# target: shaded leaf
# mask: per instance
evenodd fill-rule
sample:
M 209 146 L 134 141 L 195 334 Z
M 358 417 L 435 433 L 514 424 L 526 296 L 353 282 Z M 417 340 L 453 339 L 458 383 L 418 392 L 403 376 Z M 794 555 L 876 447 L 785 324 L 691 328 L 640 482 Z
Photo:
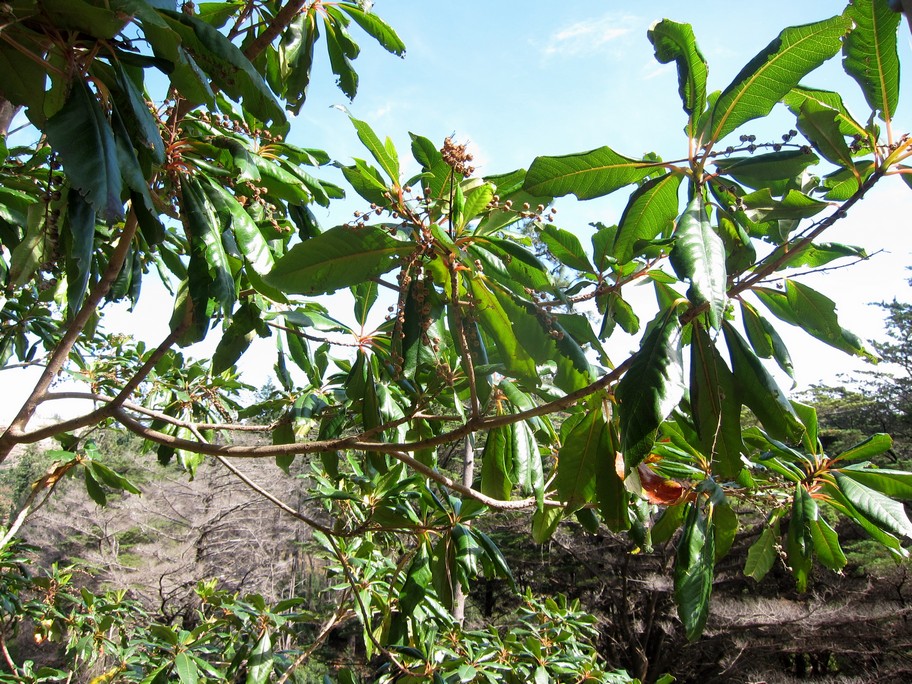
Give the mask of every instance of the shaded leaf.
M 697 504 L 690 503 L 683 527 L 682 534 L 677 545 L 674 572 L 674 593 L 679 618 L 683 624 L 688 640 L 694 641 L 701 635 L 707 619 L 714 572 L 714 538 L 712 519 L 705 516 Z
M 631 260 L 636 253 L 638 243 L 649 241 L 660 235 L 669 235 L 678 214 L 678 191 L 682 177 L 674 172 L 648 180 L 632 193 L 623 213 L 615 236 L 612 255 L 620 263 L 625 263 Z

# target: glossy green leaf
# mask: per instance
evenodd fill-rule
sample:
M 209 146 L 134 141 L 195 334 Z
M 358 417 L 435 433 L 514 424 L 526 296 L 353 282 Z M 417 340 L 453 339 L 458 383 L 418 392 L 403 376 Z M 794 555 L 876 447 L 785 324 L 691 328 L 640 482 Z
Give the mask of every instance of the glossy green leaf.
M 97 100 L 82 80 L 78 80 L 73 86 L 63 108 L 48 120 L 46 130 L 49 142 L 60 155 L 69 180 L 86 198 L 104 219 L 111 221 L 123 218 L 123 205 L 121 201 L 122 180 L 113 131 Z M 74 135 L 73 131 L 80 131 L 79 135 Z
M 689 204 L 679 221 L 675 234 L 676 240 L 670 255 L 671 263 L 678 277 L 689 282 L 688 297 L 694 307 L 708 305 L 708 318 L 711 326 L 716 329 L 720 328 L 726 303 L 727 276 L 725 266 L 725 252 L 723 242 L 715 232 L 710 222 L 702 196 L 698 193 Z
M 571 268 L 585 272 L 595 271 L 578 238 L 571 232 L 558 228 L 553 225 L 549 224 L 544 226 L 539 236 L 542 241 L 548 248 L 552 255 L 561 263 Z
M 519 377 L 537 384 L 538 380 L 535 361 L 513 330 L 513 322 L 497 296 L 490 290 L 480 278 L 469 279 L 469 287 L 476 302 L 476 312 L 479 324 L 494 341 L 503 362 L 509 372 Z
M 706 87 L 708 68 L 705 59 L 699 49 L 691 25 L 680 23 L 665 19 L 650 27 L 647 35 L 655 50 L 655 59 L 664 64 L 675 60 L 678 76 L 678 87 L 684 110 L 689 115 L 688 134 L 692 139 L 696 137 L 696 120 L 704 112 L 706 101 Z
M 763 50 L 746 65 L 719 97 L 713 109 L 709 135 L 711 141 L 718 141 L 748 121 L 767 115 L 777 103 L 796 86 L 802 78 L 838 52 L 843 37 L 851 27 L 851 22 L 843 16 L 836 16 L 816 23 L 786 28 Z
M 870 160 L 861 160 L 856 163 L 854 169 L 840 169 L 823 177 L 820 184 L 820 189 L 826 191 L 824 198 L 828 200 L 843 201 L 850 199 L 860 189 L 862 184 L 868 180 L 875 169 L 874 163 Z M 903 174 L 902 177 L 905 181 L 909 176 Z
M 845 167 L 853 168 L 854 164 L 851 151 L 840 128 L 840 120 L 838 111 L 820 104 L 808 98 L 801 106 L 796 125 L 801 132 L 811 143 L 815 150 L 831 163 Z
M 328 230 L 316 237 L 296 245 L 285 255 L 277 261 L 273 270 L 263 278 L 267 283 L 286 293 L 305 294 L 321 294 L 331 292 L 383 274 L 397 266 L 400 258 L 412 251 L 413 246 L 390 237 L 383 229 L 371 226 L 361 227 L 340 226 Z
M 797 117 L 805 103 L 809 101 L 821 106 L 836 110 L 841 133 L 846 136 L 859 136 L 866 139 L 867 134 L 863 125 L 857 122 L 848 111 L 844 104 L 841 96 L 835 92 L 798 86 L 794 88 L 784 97 L 783 101 L 793 114 Z
M 887 531 L 897 535 L 912 539 L 912 525 L 905 511 L 903 504 L 893 500 L 878 491 L 863 484 L 843 473 L 836 471 L 835 476 L 838 487 L 849 501 L 865 516 Z
M 719 173 L 729 176 L 741 184 L 753 188 L 784 188 L 786 183 L 800 177 L 810 167 L 818 163 L 819 159 L 816 155 L 802 150 L 787 150 L 743 157 L 718 157 L 712 161 Z
M 246 684 L 267 684 L 270 680 L 273 669 L 273 661 L 274 659 L 271 636 L 268 630 L 264 630 L 262 634 L 259 638 L 248 659 Z
M 829 496 L 828 504 L 835 508 L 861 527 L 874 539 L 896 558 L 906 558 L 910 555 L 907 550 L 903 548 L 900 539 L 877 523 L 868 518 L 863 512 L 854 505 L 838 486 L 834 484 L 826 483 L 823 488 L 824 493 Z
M 835 457 L 839 462 L 849 462 L 862 460 L 866 460 L 885 452 L 892 448 L 893 444 L 892 437 L 885 433 L 877 433 L 856 444 L 842 452 Z
M 369 125 L 365 122 L 350 116 L 351 121 L 356 130 L 359 139 L 370 152 L 373 157 L 387 174 L 393 184 L 398 184 L 399 178 L 399 159 L 389 139 L 385 145 Z
M 260 120 L 265 122 L 272 121 L 280 125 L 285 123 L 284 111 L 256 69 L 240 49 L 214 27 L 190 14 L 167 10 L 159 10 L 167 19 L 170 28 L 181 36 L 182 44 L 192 55 L 195 61 L 219 88 L 234 101 L 243 101 L 244 108 Z
M 828 208 L 829 204 L 812 198 L 796 190 L 788 190 L 782 198 L 773 197 L 769 188 L 762 188 L 741 198 L 749 216 L 755 221 L 762 222 L 785 220 L 795 220 L 812 217 Z
M 674 594 L 679 618 L 683 624 L 688 640 L 694 641 L 701 635 L 709 613 L 709 604 L 714 573 L 714 538 L 712 519 L 705 516 L 698 505 L 691 503 L 689 508 L 676 549 L 674 573 Z
M 231 231 L 242 254 L 256 273 L 262 275 L 269 273 L 274 266 L 274 259 L 271 251 L 259 228 L 247 212 L 234 196 L 223 187 L 210 178 L 204 176 L 201 180 L 203 188 L 218 214 L 224 229 Z
M 84 471 L 84 480 L 87 492 L 91 499 L 99 506 L 106 506 L 107 502 L 106 494 L 101 486 L 93 475 L 90 470 L 86 468 Z
M 156 120 L 149 108 L 142 93 L 127 73 L 120 62 L 115 61 L 111 64 L 115 70 L 118 84 L 122 93 L 122 98 L 125 106 L 117 106 L 122 112 L 129 111 L 129 116 L 125 116 L 127 127 L 133 134 L 134 139 L 150 152 L 156 162 L 163 163 L 165 159 L 165 151 L 161 133 Z
M 344 27 L 333 21 L 327 16 L 323 23 L 327 49 L 331 68 L 336 77 L 336 83 L 349 100 L 353 100 L 356 95 L 359 79 L 350 61 L 351 57 L 346 51 L 351 42 L 344 32 Z
M 673 310 L 660 319 L 645 337 L 628 371 L 618 384 L 616 390 L 622 451 L 627 469 L 631 470 L 648 455 L 654 444 L 658 428 L 683 397 L 685 392 L 680 324 Z
M 278 51 L 281 82 L 276 90 L 283 92 L 289 109 L 297 115 L 305 101 L 311 78 L 312 67 L 314 59 L 314 47 L 319 35 L 319 30 L 315 10 L 299 13 L 288 27 L 282 37 Z
M 607 451 L 605 435 L 605 423 L 601 407 L 597 406 L 589 411 L 581 421 L 577 423 L 566 437 L 558 453 L 557 470 L 554 485 L 561 500 L 565 502 L 567 514 L 594 500 L 596 488 L 596 469 L 601 454 Z
M 814 545 L 811 527 L 818 520 L 819 514 L 817 504 L 800 482 L 796 487 L 789 522 L 786 548 L 789 565 L 796 580 L 798 591 L 802 592 L 806 590 L 808 577 L 812 564 L 812 554 Z
M 822 565 L 833 571 L 838 572 L 844 568 L 847 562 L 846 557 L 839 544 L 838 535 L 823 518 L 819 517 L 811 522 L 810 527 L 815 555 Z
M 481 479 L 481 492 L 496 499 L 505 500 L 510 498 L 513 482 L 510 477 L 511 464 L 513 447 L 513 436 L 509 425 L 492 428 L 488 433 L 482 456 Z
M 540 156 L 535 158 L 526 175 L 523 188 L 534 195 L 555 197 L 573 194 L 579 199 L 589 199 L 605 195 L 643 179 L 656 169 L 656 163 L 624 157 L 608 147 L 603 147 L 589 152 L 552 157 Z
M 770 526 L 764 528 L 757 540 L 749 548 L 744 568 L 744 575 L 750 577 L 759 582 L 765 577 L 772 568 L 778 556 L 776 549 L 778 541 L 774 528 Z
M 858 464 L 838 469 L 842 474 L 864 485 L 889 497 L 907 501 L 912 500 L 912 473 L 905 471 L 870 467 L 866 464 Z
M 760 317 L 755 308 L 742 299 L 740 303 L 742 314 L 742 319 L 748 340 L 755 353 L 762 358 L 775 358 L 780 367 L 792 377 L 794 373 L 794 368 L 788 351 L 774 327 L 764 318 Z
M 632 193 L 621 217 L 614 241 L 612 256 L 620 263 L 628 263 L 638 252 L 638 244 L 651 240 L 660 235 L 669 236 L 679 212 L 678 191 L 683 176 L 676 173 L 671 173 L 648 180 Z
M 716 562 L 728 555 L 731 549 L 739 529 L 739 522 L 737 514 L 727 502 L 713 506 L 712 514 L 714 541 L 714 561 Z
M 363 30 L 374 38 L 387 51 L 398 56 L 404 56 L 406 49 L 405 45 L 393 29 L 375 14 L 364 9 L 360 6 L 343 2 L 337 4 L 338 9 L 350 16 Z
M 785 322 L 802 328 L 809 334 L 833 347 L 849 354 L 859 356 L 870 361 L 876 361 L 877 357 L 868 350 L 861 338 L 840 326 L 836 312 L 835 302 L 804 284 L 792 279 L 785 279 L 785 292 L 766 288 L 755 288 L 754 292 L 773 314 Z
M 200 181 L 190 175 L 181 178 L 181 199 L 190 239 L 190 262 L 188 267 L 189 291 L 195 308 L 194 317 L 199 316 L 208 309 L 207 300 L 212 299 L 226 312 L 231 312 L 236 298 L 235 284 L 221 237 L 220 225 L 215 210 L 204 191 Z
M 66 252 L 67 298 L 67 313 L 70 318 L 81 308 L 87 288 L 91 271 L 95 231 L 95 210 L 77 191 L 69 191 L 67 198 L 67 205 L 65 225 L 66 232 L 62 239 Z
M 691 349 L 690 398 L 695 427 L 704 453 L 712 457 L 713 473 L 725 479 L 733 479 L 742 468 L 741 457 L 742 450 L 740 404 L 738 400 L 734 377 L 707 333 L 700 326 L 694 326 Z
M 477 527 L 471 527 L 470 532 L 484 552 L 495 571 L 497 576 L 508 580 L 511 585 L 515 587 L 515 581 L 508 564 L 503 554 L 491 538 Z
M 902 15 L 893 11 L 885 0 L 854 0 L 846 10 L 846 16 L 856 24 L 844 41 L 843 52 L 844 57 L 843 64 L 846 72 L 858 82 L 870 107 L 877 112 L 884 121 L 891 121 L 897 108 L 899 93 L 899 63 L 897 47 L 897 31 Z
M 199 677 L 199 672 L 196 664 L 186 651 L 182 651 L 175 656 L 174 664 L 174 668 L 177 673 L 181 684 L 197 684 Z
M 798 442 L 804 432 L 804 427 L 796 415 L 785 394 L 744 340 L 730 324 L 725 323 L 723 330 L 731 359 L 737 395 L 742 404 L 747 405 L 774 439 Z

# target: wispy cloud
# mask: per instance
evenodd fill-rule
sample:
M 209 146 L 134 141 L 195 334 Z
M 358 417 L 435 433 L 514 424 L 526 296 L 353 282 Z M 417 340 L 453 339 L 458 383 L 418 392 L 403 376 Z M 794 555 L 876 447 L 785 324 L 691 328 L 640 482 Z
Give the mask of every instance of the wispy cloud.
M 610 13 L 601 17 L 579 21 L 569 25 L 559 28 L 549 39 L 543 50 L 544 56 L 577 56 L 595 53 L 603 49 L 611 43 L 631 33 L 636 25 L 636 19 L 633 15 L 625 14 Z

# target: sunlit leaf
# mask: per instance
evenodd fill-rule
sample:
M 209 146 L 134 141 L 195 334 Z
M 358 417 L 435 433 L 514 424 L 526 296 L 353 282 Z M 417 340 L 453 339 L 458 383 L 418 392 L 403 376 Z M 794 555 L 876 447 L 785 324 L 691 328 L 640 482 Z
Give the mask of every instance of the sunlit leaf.
M 846 15 L 856 24 L 845 40 L 843 48 L 844 59 L 843 64 L 846 72 L 858 82 L 870 107 L 877 112 L 884 121 L 890 121 L 896 111 L 899 94 L 899 63 L 897 47 L 897 29 L 901 20 L 901 14 L 893 11 L 884 0 L 854 0 L 846 10 Z

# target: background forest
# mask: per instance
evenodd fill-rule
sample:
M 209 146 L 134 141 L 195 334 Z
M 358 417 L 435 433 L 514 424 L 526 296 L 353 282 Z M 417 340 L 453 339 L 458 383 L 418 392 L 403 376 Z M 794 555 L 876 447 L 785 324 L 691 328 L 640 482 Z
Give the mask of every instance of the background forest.
M 764 48 L 718 87 L 691 25 L 663 18 L 646 32 L 656 61 L 676 74 L 676 140 L 635 141 L 618 126 L 604 127 L 605 145 L 582 152 L 539 156 L 503 173 L 454 134 L 437 141 L 413 132 L 404 147 L 343 107 L 339 118 L 364 147 L 357 157 L 337 160 L 321 138 L 292 143 L 291 126 L 308 111 L 312 80 L 329 79 L 349 102 L 358 94 L 360 41 L 402 58 L 407 45 L 368 1 L 258 0 L 194 3 L 171 0 L 16 0 L 0 3 L 0 355 L 4 370 L 37 369 L 34 383 L 0 435 L 0 487 L 9 514 L 0 549 L 0 682 L 399 682 L 511 682 L 906 681 L 910 668 L 907 571 L 912 473 L 909 469 L 910 304 L 886 301 L 888 341 L 870 342 L 851 331 L 814 278 L 871 258 L 864 246 L 831 240 L 881 188 L 909 185 L 912 139 L 898 118 L 905 1 L 858 0 L 794 26 L 786 15 Z M 891 367 L 796 395 L 789 329 L 845 355 Z M 142 337 L 109 326 L 120 306 L 149 301 L 149 288 L 161 308 L 142 316 Z M 593 216 L 564 218 L 555 203 L 570 194 L 585 203 L 610 196 L 617 205 L 591 204 Z M 239 368 L 267 354 L 272 371 L 265 387 L 250 386 Z

